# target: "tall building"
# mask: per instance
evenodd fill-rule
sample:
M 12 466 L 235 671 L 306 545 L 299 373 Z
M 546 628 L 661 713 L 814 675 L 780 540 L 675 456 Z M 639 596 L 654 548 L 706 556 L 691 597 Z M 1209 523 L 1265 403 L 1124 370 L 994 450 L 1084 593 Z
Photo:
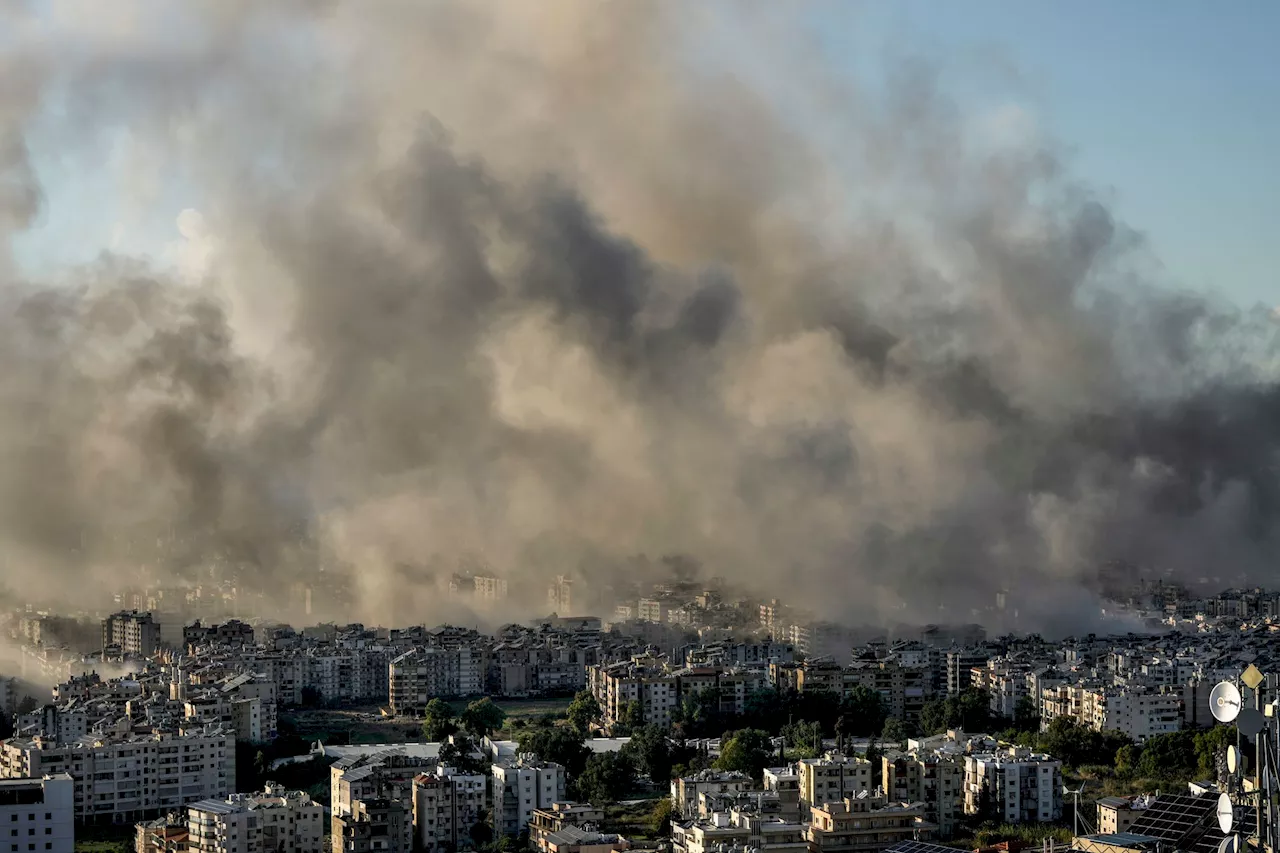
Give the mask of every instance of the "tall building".
M 1047 823 L 1058 819 L 1062 816 L 1061 761 L 1020 747 L 996 752 L 965 755 L 965 813 L 972 815 L 984 815 L 1008 823 Z
M 892 803 L 879 796 L 865 794 L 812 808 L 810 824 L 807 831 L 809 853 L 875 853 L 903 841 L 926 841 L 933 837 L 936 829 L 925 817 L 923 804 Z
M 333 850 L 345 853 L 410 853 L 414 850 L 414 838 L 413 815 L 410 805 L 399 800 L 386 799 L 356 800 L 350 814 L 332 817 Z
M 548 605 L 553 613 L 566 614 L 572 612 L 574 605 L 573 587 L 574 583 L 570 577 L 563 575 L 558 575 L 552 582 L 548 589 Z
M 136 822 L 202 799 L 227 797 L 233 789 L 235 776 L 235 736 L 221 729 L 184 734 L 159 734 L 112 737 L 89 736 L 70 743 L 58 743 L 43 738 L 11 739 L 0 744 L 0 776 L 9 779 L 67 773 L 77 780 L 74 789 L 74 816 L 78 822 Z
M 508 594 L 508 583 L 506 579 L 493 576 L 478 575 L 474 576 L 474 590 L 476 599 L 482 601 L 494 601 L 506 599 Z
M 878 775 L 879 767 L 874 768 L 866 758 L 829 754 L 821 758 L 803 759 L 797 762 L 800 785 L 800 803 L 802 815 L 814 808 L 872 791 L 877 784 L 872 775 Z
M 115 613 L 103 620 L 102 645 L 104 653 L 114 650 L 120 654 L 139 657 L 152 657 L 161 646 L 160 626 L 151 613 L 133 610 Z
M 74 846 L 74 780 L 66 772 L 37 778 L 6 779 L 0 782 L 0 850 L 23 851 L 52 851 L 56 853 L 72 853 Z
M 432 774 L 421 774 L 415 778 L 413 785 L 413 823 L 417 837 L 418 849 L 427 853 L 464 849 L 470 846 L 469 830 L 480 818 L 486 805 L 486 777 L 479 775 L 471 776 L 449 773 L 444 769 Z
M 890 753 L 881 757 L 882 778 L 881 787 L 890 801 L 924 803 L 926 819 L 937 825 L 938 837 L 945 839 L 951 838 L 964 815 L 964 765 L 958 757 L 936 753 Z
M 553 762 L 537 761 L 531 756 L 521 756 L 514 764 L 493 764 L 491 773 L 493 822 L 496 835 L 516 836 L 528 826 L 535 809 L 550 809 L 557 802 L 565 800 L 565 767 Z
M 275 853 L 280 850 L 296 853 L 322 853 L 324 833 L 324 808 L 302 792 L 290 792 L 269 783 L 264 792 L 251 794 L 234 794 L 224 799 L 209 799 L 187 805 L 187 853 Z

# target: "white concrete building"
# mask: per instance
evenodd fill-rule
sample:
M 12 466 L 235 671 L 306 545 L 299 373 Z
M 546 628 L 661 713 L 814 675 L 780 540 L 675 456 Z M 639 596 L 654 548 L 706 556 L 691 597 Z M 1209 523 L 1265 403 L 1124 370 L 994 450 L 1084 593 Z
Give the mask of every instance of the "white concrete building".
M 800 803 L 802 816 L 808 814 L 811 808 L 840 802 L 849 797 L 856 797 L 859 793 L 874 791 L 880 775 L 880 768 L 864 758 L 834 754 L 829 754 L 820 758 L 802 759 L 796 763 L 800 784 Z
M 556 763 L 536 760 L 534 756 L 522 756 L 516 762 L 509 764 L 493 764 L 491 772 L 491 798 L 495 835 L 515 836 L 528 826 L 534 809 L 549 809 L 556 803 L 565 799 L 566 776 L 564 767 Z
M 303 792 L 292 792 L 269 784 L 264 792 L 251 794 L 234 794 L 223 799 L 202 800 L 187 806 L 188 853 L 274 853 L 283 849 L 294 853 L 322 853 L 325 829 L 324 818 L 325 809 Z
M 986 808 L 995 819 L 1008 823 L 1044 823 L 1059 819 L 1062 813 L 1061 776 L 1061 762 L 1047 756 L 1017 747 L 996 752 L 965 755 L 964 798 L 966 814 L 979 815 Z
M 74 782 L 68 774 L 62 773 L 41 778 L 19 779 L 0 780 L 0 850 L 15 851 L 37 851 L 57 853 L 72 853 L 74 846 Z
M 233 791 L 235 775 L 235 736 L 219 728 L 185 735 L 171 734 L 91 736 L 63 744 L 42 738 L 9 740 L 0 745 L 0 776 L 9 779 L 68 773 L 75 779 L 74 796 L 75 820 L 86 822 L 134 822 L 204 799 L 225 797 Z
M 1081 706 L 1081 722 L 1098 731 L 1118 731 L 1141 743 L 1153 736 L 1181 730 L 1183 714 L 1183 699 L 1180 691 L 1161 691 L 1142 689 L 1100 688 L 1083 691 Z
M 469 830 L 476 823 L 486 806 L 487 785 L 485 776 L 453 774 L 446 769 L 439 769 L 433 773 L 419 775 L 414 779 L 412 801 L 414 816 L 413 821 L 418 847 L 425 853 L 433 853 L 437 851 L 466 849 L 471 846 Z

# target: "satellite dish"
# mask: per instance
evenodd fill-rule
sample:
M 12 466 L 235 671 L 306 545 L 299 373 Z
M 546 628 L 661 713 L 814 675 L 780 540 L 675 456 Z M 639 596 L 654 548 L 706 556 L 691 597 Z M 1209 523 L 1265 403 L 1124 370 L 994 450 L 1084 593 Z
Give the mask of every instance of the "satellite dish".
M 1235 720 L 1241 711 L 1242 705 L 1240 690 L 1230 682 L 1224 681 L 1217 684 L 1210 693 L 1210 710 L 1213 717 L 1220 723 L 1229 723 Z
M 1265 717 L 1260 711 L 1246 708 L 1240 712 L 1236 720 L 1236 724 L 1241 734 L 1248 737 L 1252 737 L 1260 733 L 1265 726 Z
M 1230 833 L 1234 824 L 1234 807 L 1228 794 L 1222 793 L 1218 799 L 1217 810 L 1217 818 L 1220 829 L 1225 835 Z
M 1234 774 L 1237 770 L 1239 766 L 1239 753 L 1237 749 L 1234 745 L 1230 745 L 1227 749 L 1226 759 L 1228 771 Z
M 1240 849 L 1239 835 L 1227 835 L 1218 846 L 1218 853 L 1239 853 Z

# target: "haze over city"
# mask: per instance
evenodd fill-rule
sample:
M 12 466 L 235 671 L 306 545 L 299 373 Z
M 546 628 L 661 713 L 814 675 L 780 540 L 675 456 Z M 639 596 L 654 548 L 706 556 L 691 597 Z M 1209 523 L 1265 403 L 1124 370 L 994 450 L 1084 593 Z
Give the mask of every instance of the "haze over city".
M 1116 211 L 1160 206 L 1080 167 L 1106 161 L 1085 142 L 1056 136 L 1025 83 L 1056 71 L 930 47 L 931 39 L 865 7 L 748 3 L 188 2 L 0 3 L 0 522 L 6 604 L 102 609 L 123 586 L 228 582 L 254 593 L 253 615 L 298 616 L 317 577 L 337 590 L 306 615 L 392 625 L 439 621 L 459 612 L 447 592 L 451 574 L 478 570 L 526 591 L 501 604 L 503 619 L 545 615 L 547 584 L 566 575 L 598 593 L 665 576 L 673 556 L 691 572 L 849 624 L 1018 620 L 1052 636 L 1102 624 L 1098 571 L 1106 565 L 1218 588 L 1273 579 L 1277 554 L 1280 327 L 1259 272 L 1273 247 L 1253 215 L 1229 239 L 1250 242 L 1238 270 L 1211 248 L 1191 249 L 1165 209 L 1154 240 Z M 1207 217 L 1193 187 L 1164 198 Z M 1158 253 L 1163 238 L 1186 270 Z M 1205 230 L 1211 247 L 1233 226 Z M 1260 183 L 1280 172 L 1254 163 Z

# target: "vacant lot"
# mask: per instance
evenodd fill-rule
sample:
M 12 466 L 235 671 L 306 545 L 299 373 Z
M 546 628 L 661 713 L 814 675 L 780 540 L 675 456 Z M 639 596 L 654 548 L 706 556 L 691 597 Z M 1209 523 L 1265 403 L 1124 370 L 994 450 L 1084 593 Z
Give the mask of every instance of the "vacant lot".
M 327 743 L 376 744 L 422 740 L 420 721 L 408 718 L 386 718 L 381 716 L 379 705 L 336 709 L 298 709 L 282 712 L 282 716 L 295 726 L 300 737 L 310 742 L 318 740 Z M 545 716 L 563 717 L 572 700 L 568 698 L 540 699 L 528 699 L 494 700 L 508 715 L 507 725 L 498 737 L 511 737 L 514 730 L 533 723 Z M 471 700 L 462 699 L 449 702 L 456 712 L 460 714 Z

